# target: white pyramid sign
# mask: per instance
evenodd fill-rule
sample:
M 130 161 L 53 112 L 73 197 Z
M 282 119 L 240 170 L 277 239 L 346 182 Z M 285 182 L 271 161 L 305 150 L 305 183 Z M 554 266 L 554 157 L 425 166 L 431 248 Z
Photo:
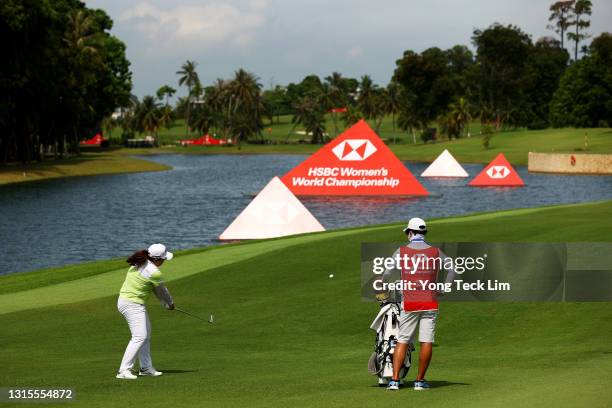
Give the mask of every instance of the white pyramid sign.
M 278 177 L 274 177 L 257 195 L 220 236 L 220 240 L 261 239 L 278 237 L 311 232 L 326 231 L 318 221 Z
M 468 177 L 468 173 L 464 169 L 451 154 L 448 150 L 445 149 L 421 174 L 421 177 Z

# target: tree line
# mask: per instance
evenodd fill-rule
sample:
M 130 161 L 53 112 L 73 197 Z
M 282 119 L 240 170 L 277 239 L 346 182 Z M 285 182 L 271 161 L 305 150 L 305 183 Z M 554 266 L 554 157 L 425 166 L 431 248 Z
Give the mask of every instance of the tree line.
M 544 37 L 533 41 L 530 35 L 514 25 L 493 24 L 486 28 L 473 30 L 472 48 L 459 44 L 448 49 L 432 47 L 420 52 L 408 50 L 397 60 L 391 82 L 380 87 L 367 75 L 354 79 L 333 71 L 329 76 L 308 75 L 299 82 L 264 89 L 256 74 L 239 69 L 229 79 L 219 79 L 208 85 L 201 83 L 196 61 L 187 61 L 177 69 L 175 84 L 161 86 L 154 95 L 147 95 L 140 100 L 131 94 L 131 75 L 123 43 L 109 33 L 113 22 L 104 11 L 91 9 L 76 0 L 6 0 L 0 4 L 0 34 L 7 59 L 0 67 L 0 162 L 39 160 L 50 154 L 60 156 L 68 152 L 78 153 L 80 140 L 102 129 L 108 131 L 120 126 L 123 140 L 142 133 L 157 134 L 163 127 L 170 128 L 177 118 L 185 118 L 187 138 L 192 132 L 212 133 L 241 142 L 264 143 L 263 129 L 282 115 L 291 115 L 294 129 L 302 125 L 312 143 L 321 143 L 362 118 L 370 121 L 378 133 L 385 118 L 391 117 L 391 128 L 408 132 L 415 144 L 418 134 L 425 141 L 435 137 L 432 127 L 449 138 L 470 136 L 470 122 L 478 119 L 490 133 L 505 128 L 525 127 L 535 129 L 551 126 L 606 127 L 612 125 L 612 34 L 603 33 L 586 46 L 592 6 L 589 0 L 559 0 L 550 6 L 549 26 L 559 37 Z M 170 101 L 180 86 L 188 93 L 172 106 Z M 572 57 L 566 49 L 566 44 L 572 45 Z M 333 128 L 325 126 L 330 116 Z
M 88 8 L 78 0 L 3 0 L 0 4 L 0 41 L 4 57 L 0 70 L 0 163 L 19 161 L 40 160 L 46 155 L 51 154 L 59 157 L 68 152 L 78 153 L 80 139 L 99 128 L 102 118 L 109 116 L 116 108 L 128 104 L 132 85 L 128 61 L 125 56 L 125 45 L 117 38 L 109 34 L 113 22 L 104 11 Z
M 264 105 L 264 97 L 261 84 L 257 76 L 242 69 L 237 70 L 231 79 L 217 79 L 212 85 L 204 87 L 199 78 L 196 61 L 187 60 L 176 73 L 178 85 L 187 87 L 187 96 L 179 99 L 174 108 L 169 105 L 169 98 L 176 93 L 176 89 L 169 85 L 163 85 L 156 91 L 156 96 L 147 95 L 140 101 L 134 97 L 119 117 L 106 119 L 103 125 L 109 131 L 118 126 L 122 128 L 122 134 L 124 139 L 143 132 L 155 134 L 163 127 L 170 127 L 177 118 L 184 117 L 186 137 L 190 136 L 190 130 L 195 130 L 203 134 L 210 132 L 232 139 L 239 143 L 245 140 L 259 137 L 264 126 L 264 117 L 270 117 L 270 109 Z
M 408 49 L 397 62 L 392 79 L 385 87 L 378 86 L 368 74 L 358 78 L 345 77 L 337 71 L 323 78 L 310 74 L 299 82 L 264 90 L 257 76 L 241 69 L 230 80 L 219 79 L 211 86 L 203 86 L 196 71 L 196 63 L 188 60 L 178 72 L 178 86 L 187 86 L 188 96 L 179 100 L 174 110 L 161 104 L 165 89 L 176 90 L 166 84 L 158 92 L 157 104 L 145 104 L 153 109 L 158 120 L 145 130 L 155 132 L 170 120 L 170 111 L 177 117 L 184 117 L 189 128 L 205 133 L 211 131 L 224 137 L 263 142 L 264 118 L 272 123 L 282 115 L 291 115 L 294 126 L 303 126 L 313 143 L 320 143 L 362 118 L 371 121 L 378 133 L 385 117 L 391 116 L 391 126 L 409 132 L 416 144 L 416 134 L 426 141 L 436 136 L 429 128 L 435 126 L 438 132 L 452 139 L 470 134 L 469 123 L 478 119 L 490 133 L 505 128 L 524 127 L 538 129 L 554 126 L 572 126 L 585 127 L 608 126 L 612 123 L 612 94 L 610 48 L 611 38 L 609 33 L 602 34 L 586 47 L 592 4 L 587 0 L 571 0 L 554 2 L 550 7 L 549 28 L 558 34 L 558 38 L 542 37 L 534 42 L 529 34 L 514 25 L 493 24 L 485 29 L 475 29 L 472 36 L 473 53 L 466 45 L 458 45 L 445 50 L 433 46 L 419 53 Z M 573 44 L 573 59 L 566 49 L 566 40 Z M 325 128 L 328 115 L 332 119 L 333 129 Z M 131 129 L 136 130 L 143 127 L 133 122 Z M 153 101 L 155 97 L 149 96 L 142 101 Z

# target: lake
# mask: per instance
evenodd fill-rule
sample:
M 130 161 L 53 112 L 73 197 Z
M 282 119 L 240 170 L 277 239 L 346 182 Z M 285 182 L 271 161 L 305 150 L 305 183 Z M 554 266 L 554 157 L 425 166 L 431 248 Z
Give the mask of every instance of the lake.
M 165 243 L 172 250 L 219 244 L 215 239 L 274 175 L 282 175 L 305 159 L 302 155 L 158 155 L 145 158 L 172 166 L 171 171 L 57 179 L 0 187 L 0 274 L 4 274 L 129 255 L 132 251 L 156 242 Z M 475 188 L 467 186 L 467 182 L 485 166 L 480 164 L 465 164 L 470 179 L 419 179 L 431 193 L 430 197 L 409 199 L 350 197 L 303 198 L 302 202 L 327 229 L 403 221 L 416 216 L 426 219 L 475 212 L 612 199 L 612 177 L 529 174 L 526 167 L 516 167 L 527 186 L 520 188 Z M 428 166 L 424 163 L 405 163 L 416 176 Z

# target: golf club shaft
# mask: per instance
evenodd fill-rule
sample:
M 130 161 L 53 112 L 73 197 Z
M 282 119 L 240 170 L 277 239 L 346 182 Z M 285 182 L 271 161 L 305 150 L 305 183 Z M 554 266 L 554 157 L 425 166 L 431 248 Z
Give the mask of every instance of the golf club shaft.
M 192 317 L 205 322 L 212 324 L 213 323 L 209 320 L 204 319 L 196 315 L 184 310 L 177 307 L 175 307 L 175 310 Z

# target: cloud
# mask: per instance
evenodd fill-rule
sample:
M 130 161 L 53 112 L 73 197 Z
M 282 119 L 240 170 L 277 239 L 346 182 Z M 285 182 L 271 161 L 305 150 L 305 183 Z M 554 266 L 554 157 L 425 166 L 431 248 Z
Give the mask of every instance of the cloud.
M 189 45 L 195 48 L 207 48 L 223 45 L 245 46 L 251 44 L 257 32 L 265 23 L 265 10 L 268 3 L 264 0 L 252 0 L 242 9 L 226 2 L 209 3 L 204 5 L 182 6 L 178 5 L 170 9 L 161 9 L 149 2 L 142 2 L 131 8 L 124 10 L 119 17 L 120 21 L 145 36 L 153 49 L 161 47 L 168 48 Z
M 363 49 L 359 46 L 354 46 L 349 49 L 348 49 L 346 53 L 347 57 L 354 59 L 363 56 Z

